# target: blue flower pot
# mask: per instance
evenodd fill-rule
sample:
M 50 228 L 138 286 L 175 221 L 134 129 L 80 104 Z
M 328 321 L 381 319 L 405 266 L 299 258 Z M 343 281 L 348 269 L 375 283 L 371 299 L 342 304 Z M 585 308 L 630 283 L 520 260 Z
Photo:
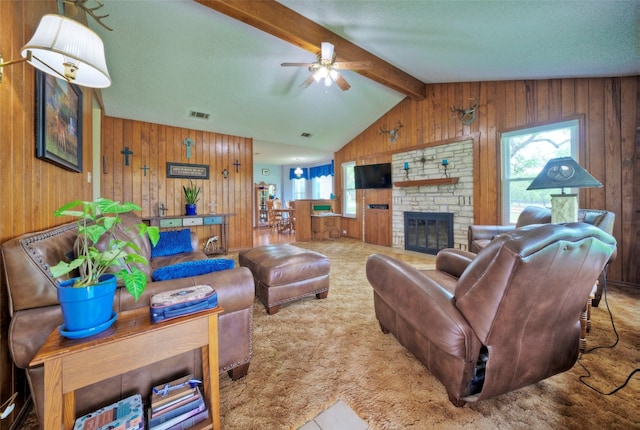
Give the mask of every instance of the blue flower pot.
M 197 215 L 197 205 L 195 204 L 185 204 L 185 209 L 187 217 L 188 216 L 192 216 Z
M 57 294 L 62 310 L 65 325 L 59 330 L 65 335 L 62 331 L 76 334 L 72 337 L 81 337 L 84 332 L 88 337 L 108 328 L 111 324 L 105 325 L 111 320 L 115 321 L 113 310 L 113 302 L 116 289 L 116 277 L 111 274 L 105 274 L 100 279 L 100 283 L 93 286 L 77 288 L 72 287 L 75 279 L 64 281 L 58 285 Z

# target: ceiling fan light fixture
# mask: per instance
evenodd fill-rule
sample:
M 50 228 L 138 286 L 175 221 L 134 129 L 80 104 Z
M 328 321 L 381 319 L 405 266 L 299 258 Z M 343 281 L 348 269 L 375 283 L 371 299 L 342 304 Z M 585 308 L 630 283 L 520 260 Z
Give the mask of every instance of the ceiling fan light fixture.
M 328 42 L 321 42 L 321 60 L 327 62 L 331 62 L 335 59 L 334 52 L 334 45 Z
M 306 89 L 312 82 L 320 83 L 324 80 L 324 86 L 329 87 L 334 81 L 342 91 L 346 91 L 351 87 L 348 83 L 340 74 L 337 70 L 352 70 L 367 69 L 372 67 L 371 63 L 362 61 L 350 62 L 335 62 L 336 56 L 333 44 L 326 42 L 322 42 L 321 51 L 316 54 L 317 61 L 314 63 L 281 63 L 282 66 L 307 67 L 311 75 L 299 86 Z
M 322 66 L 318 68 L 314 74 L 314 78 L 317 81 L 321 80 L 321 79 L 326 77 L 329 75 L 329 71 L 326 66 Z

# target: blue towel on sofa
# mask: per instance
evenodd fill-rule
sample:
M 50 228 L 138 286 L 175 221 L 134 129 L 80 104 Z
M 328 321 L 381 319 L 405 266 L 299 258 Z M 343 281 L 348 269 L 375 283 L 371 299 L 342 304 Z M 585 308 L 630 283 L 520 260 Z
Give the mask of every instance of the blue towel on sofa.
M 235 264 L 235 260 L 216 258 L 183 262 L 172 265 L 164 266 L 157 269 L 153 272 L 152 277 L 154 281 L 160 281 L 201 275 L 213 272 L 234 268 Z

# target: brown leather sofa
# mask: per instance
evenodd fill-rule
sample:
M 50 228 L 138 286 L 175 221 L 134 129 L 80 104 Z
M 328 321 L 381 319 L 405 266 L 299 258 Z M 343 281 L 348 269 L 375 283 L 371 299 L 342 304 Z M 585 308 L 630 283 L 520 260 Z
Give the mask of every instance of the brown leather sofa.
M 367 277 L 374 290 L 375 314 L 384 333 L 391 332 L 446 388 L 450 401 L 458 407 L 468 402 L 488 398 L 526 386 L 571 368 L 578 357 L 580 327 L 578 317 L 599 274 L 616 247 L 615 239 L 600 229 L 585 223 L 528 225 L 499 236 L 477 254 L 455 249 L 442 250 L 437 254 L 435 270 L 420 271 L 391 257 L 377 254 L 369 257 L 366 267 Z
M 551 223 L 551 210 L 548 208 L 529 206 L 524 209 L 519 216 L 516 225 L 501 225 L 497 226 L 491 225 L 470 225 L 468 231 L 468 250 L 476 254 L 482 249 L 487 246 L 489 242 L 499 235 L 527 225 Z M 578 222 L 583 222 L 591 224 L 601 229 L 612 236 L 615 219 L 615 213 L 606 210 L 590 209 L 578 209 Z M 606 285 L 606 266 L 599 279 L 598 285 L 592 301 L 593 306 L 597 307 L 602 295 L 603 289 Z M 615 250 L 608 263 L 612 262 L 617 256 L 617 249 Z
M 8 241 L 2 244 L 4 272 L 9 294 L 9 309 L 11 320 L 8 336 L 9 349 L 16 366 L 25 369 L 38 416 L 42 421 L 43 389 L 43 367 L 29 367 L 29 363 L 51 332 L 63 323 L 55 286 L 58 280 L 52 278 L 48 269 L 73 251 L 77 235 L 76 223 L 70 223 L 43 231 L 27 234 Z M 246 268 L 239 267 L 193 277 L 188 277 L 158 282 L 149 282 L 145 291 L 137 302 L 122 288 L 118 288 L 114 302 L 114 310 L 118 312 L 148 306 L 150 297 L 159 292 L 201 284 L 211 285 L 217 292 L 219 304 L 225 309 L 219 318 L 219 373 L 227 372 L 232 379 L 240 378 L 247 373 L 252 355 L 252 318 L 254 294 L 253 274 Z M 153 386 L 191 372 L 201 376 L 201 356 L 195 352 L 180 355 L 162 362 L 158 365 L 150 366 L 116 377 L 78 391 L 76 397 L 76 413 L 81 415 L 136 393 L 147 395 Z M 149 273 L 159 267 L 186 261 L 206 259 L 206 254 L 200 250 L 197 237 L 192 233 L 193 251 L 173 255 L 150 258 L 151 246 L 147 239 L 133 238 L 150 260 Z M 123 228 L 141 221 L 135 214 L 124 215 Z

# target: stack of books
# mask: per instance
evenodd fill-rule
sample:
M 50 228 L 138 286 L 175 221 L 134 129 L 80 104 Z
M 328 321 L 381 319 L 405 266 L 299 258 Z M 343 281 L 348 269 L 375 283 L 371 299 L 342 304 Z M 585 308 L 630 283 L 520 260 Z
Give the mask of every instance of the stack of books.
M 144 430 L 144 419 L 142 397 L 138 394 L 136 394 L 81 417 L 76 420 L 74 426 L 74 430 L 109 430 L 113 429 L 122 430 Z
M 193 375 L 187 375 L 185 377 L 154 387 L 151 396 L 151 404 L 147 414 L 149 430 L 184 430 L 208 418 L 208 410 L 196 381 L 193 379 Z

